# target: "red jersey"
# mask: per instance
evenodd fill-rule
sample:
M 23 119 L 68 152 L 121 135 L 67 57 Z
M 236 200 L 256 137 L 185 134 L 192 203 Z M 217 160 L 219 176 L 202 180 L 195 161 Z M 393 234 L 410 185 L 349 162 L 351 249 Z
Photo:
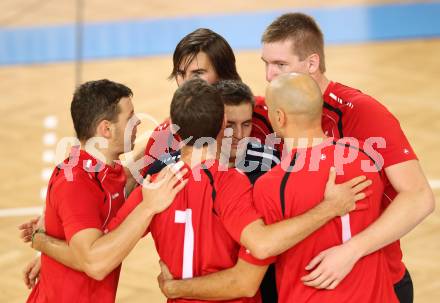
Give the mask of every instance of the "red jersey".
M 146 172 L 153 162 L 157 160 L 162 155 L 170 153 L 179 149 L 179 143 L 181 139 L 177 134 L 173 134 L 170 129 L 171 122 L 169 117 L 167 119 L 155 128 L 152 133 L 147 143 L 145 151 L 146 161 L 146 167 L 143 172 Z
M 162 155 L 178 150 L 179 148 L 180 137 L 176 134 L 173 135 L 170 129 L 171 120 L 168 117 L 165 121 L 155 128 L 147 143 L 145 151 L 146 161 L 146 167 L 143 172 L 146 172 L 152 163 Z M 252 120 L 252 129 L 251 136 L 259 139 L 262 143 L 266 143 L 266 136 L 274 132 L 269 121 L 267 107 L 265 103 L 264 97 L 256 96 L 255 99 L 255 105 Z
M 160 258 L 166 263 L 174 277 L 178 279 L 200 276 L 215 272 L 232 267 L 236 264 L 240 247 L 240 235 L 245 226 L 261 217 L 253 206 L 251 185 L 247 177 L 236 169 L 220 170 L 218 161 L 211 161 L 212 166 L 208 168 L 205 162 L 195 167 L 184 177 L 190 179 L 168 209 L 154 217 L 149 228 L 155 243 Z M 142 200 L 142 192 L 140 186 L 133 191 L 119 212 L 109 225 L 110 230 L 120 224 L 124 219 Z M 258 294 L 255 298 L 246 298 L 228 301 L 229 302 L 259 302 L 260 298 Z M 206 302 L 204 301 L 177 299 L 167 302 Z
M 351 88 L 335 82 L 330 82 L 323 96 L 324 100 L 324 104 L 322 124 L 324 130 L 328 136 L 332 136 L 337 138 L 346 137 L 352 137 L 364 141 L 367 145 L 363 148 L 368 152 L 379 153 L 383 160 L 383 168 L 417 158 L 413 150 L 401 128 L 398 120 L 381 104 L 373 98 L 356 89 Z M 384 248 L 391 271 L 393 282 L 396 283 L 401 280 L 405 272 L 405 267 L 402 261 L 402 252 L 400 248 L 400 242 L 397 241 Z M 385 186 L 384 193 L 382 200 L 382 208 L 385 209 L 395 197 L 397 193 L 384 174 L 384 182 Z M 378 146 L 371 147 L 369 140 L 379 142 Z M 368 139 L 373 137 L 383 138 L 382 142 L 376 139 Z M 382 145 L 384 142 L 386 147 Z
M 369 157 L 362 152 L 330 139 L 315 147 L 302 149 L 294 149 L 289 157 L 284 158 L 282 163 L 260 178 L 256 183 L 254 189 L 254 202 L 257 209 L 262 213 L 267 224 L 272 224 L 276 222 L 303 214 L 321 202 L 323 198 L 330 167 L 335 165 L 337 173 L 336 183 L 342 183 L 360 175 L 365 174 L 373 183 L 370 188 L 373 192 L 371 196 L 358 203 L 359 209 L 344 216 L 333 219 L 292 248 L 277 257 L 272 258 L 262 261 L 256 260 L 242 249 L 240 256 L 244 259 L 255 264 L 267 264 L 275 261 L 276 279 L 280 303 L 289 302 L 314 302 L 318 303 L 347 302 L 398 302 L 394 292 L 391 277 L 384 253 L 380 250 L 359 260 L 344 280 L 333 290 L 321 290 L 311 287 L 305 286 L 300 279 L 309 273 L 304 269 L 310 261 L 323 250 L 341 244 L 352 236 L 360 232 L 377 219 L 381 212 L 381 199 L 383 192 L 383 184 L 380 176 Z M 357 156 L 351 163 L 343 164 L 341 155 L 346 155 L 351 152 L 358 152 Z M 370 171 L 365 171 L 368 166 Z
M 104 230 L 109 222 L 115 215 L 125 200 L 124 193 L 126 178 L 123 168 L 117 164 L 113 167 L 103 164 L 98 164 L 95 158 L 84 151 L 73 148 L 71 158 L 76 156 L 78 163 L 70 168 L 67 160 L 55 169 L 50 179 L 46 201 L 45 218 L 46 233 L 50 236 L 68 241 L 78 232 L 84 229 L 92 228 Z M 82 272 L 77 271 L 63 265 L 45 254 L 41 255 L 41 269 L 39 281 L 33 289 L 27 302 L 73 302 L 77 303 L 114 302 L 119 278 L 120 266 L 111 272 L 106 278 L 101 281 L 94 280 Z M 93 171 L 101 165 L 103 169 L 98 172 Z

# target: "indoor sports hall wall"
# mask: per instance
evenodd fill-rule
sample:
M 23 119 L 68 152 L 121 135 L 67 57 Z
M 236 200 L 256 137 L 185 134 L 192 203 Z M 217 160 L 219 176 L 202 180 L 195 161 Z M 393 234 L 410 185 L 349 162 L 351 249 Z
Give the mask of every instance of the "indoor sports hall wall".
M 57 142 L 64 137 L 74 135 L 69 110 L 72 93 L 77 82 L 105 78 L 124 83 L 134 90 L 135 109 L 152 117 L 141 126 L 137 147 L 141 149 L 151 129 L 168 115 L 169 106 L 176 84 L 166 79 L 171 71 L 171 54 L 177 42 L 187 33 L 199 27 L 209 27 L 221 34 L 230 42 L 236 52 L 239 74 L 257 95 L 262 95 L 266 84 L 259 49 L 261 32 L 281 12 L 301 10 L 315 16 L 326 36 L 326 59 L 329 78 L 360 89 L 381 101 L 398 117 L 417 154 L 438 200 L 440 196 L 440 165 L 437 158 L 440 145 L 440 95 L 438 77 L 440 70 L 440 3 L 436 1 L 366 1 L 356 0 L 316 1 L 245 1 L 211 1 L 109 0 L 70 1 L 43 0 L 31 1 L 1 0 L 0 5 L 0 128 L 2 171 L 0 186 L 0 302 L 23 302 L 29 293 L 21 279 L 21 269 L 35 255 L 31 249 L 19 241 L 17 225 L 35 216 L 41 211 L 48 178 L 56 161 L 55 152 Z M 440 297 L 440 263 L 437 258 L 440 247 L 440 210 L 436 212 L 402 240 L 406 261 L 415 285 L 416 303 L 437 302 Z M 159 272 L 158 260 L 152 240 L 142 240 L 124 263 L 117 302 L 166 302 L 157 287 L 156 277 Z M 81 28 L 75 22 L 80 19 L 85 23 Z M 77 3 L 81 4 L 81 15 L 77 14 Z M 76 59 L 83 59 L 83 64 L 76 64 Z

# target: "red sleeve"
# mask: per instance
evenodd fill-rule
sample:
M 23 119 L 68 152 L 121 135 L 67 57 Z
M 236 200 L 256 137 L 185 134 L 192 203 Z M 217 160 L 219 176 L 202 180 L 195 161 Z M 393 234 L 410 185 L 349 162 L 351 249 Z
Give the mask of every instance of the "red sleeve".
M 117 228 L 135 208 L 141 203 L 143 199 L 142 194 L 142 188 L 143 187 L 139 186 L 135 188 L 127 199 L 122 206 L 118 211 L 114 218 L 112 218 L 108 225 L 108 227 L 106 231 L 111 231 Z M 144 235 L 148 234 L 148 229 L 145 234 Z
M 73 235 L 82 230 L 92 228 L 101 230 L 104 223 L 101 218 L 100 208 L 104 202 L 105 195 L 99 190 L 95 188 L 96 186 L 92 180 L 84 179 L 84 177 L 76 175 L 73 181 L 64 180 L 58 189 L 56 198 L 58 214 L 63 225 L 66 241 L 69 242 Z
M 273 133 L 272 127 L 269 121 L 268 114 L 268 110 L 265 101 L 264 97 L 255 96 L 255 104 L 253 113 L 252 124 L 252 128 L 251 137 L 254 137 L 258 139 L 263 143 L 264 143 L 267 135 Z
M 347 120 L 347 125 L 344 137 L 352 137 L 365 142 L 363 149 L 374 158 L 377 159 L 377 156 L 383 158 L 383 168 L 410 160 L 418 159 L 402 130 L 399 122 L 384 106 L 371 97 L 366 95 L 362 95 L 362 100 L 357 102 L 349 114 L 351 118 Z M 387 146 L 376 145 L 375 141 L 380 140 Z
M 279 143 L 275 144 L 275 142 L 270 142 L 270 140 L 266 140 L 267 136 L 275 132 L 274 131 L 271 125 L 268 115 L 268 110 L 267 106 L 265 102 L 265 98 L 261 96 L 255 96 L 255 105 L 253 113 L 252 122 L 252 130 L 250 136 L 259 139 L 261 143 L 266 145 L 275 147 L 281 154 L 283 150 L 283 144 L 281 138 Z
M 268 193 L 268 184 L 272 183 L 265 180 L 270 176 L 266 175 L 259 179 L 256 183 L 253 190 L 253 199 L 256 210 L 263 215 L 263 218 L 267 226 L 283 220 L 283 217 L 279 206 L 280 204 L 271 197 Z M 276 256 L 270 257 L 266 259 L 262 260 L 256 258 L 251 255 L 250 251 L 242 247 L 240 250 L 239 257 L 249 263 L 262 266 L 264 265 L 268 265 L 275 262 L 277 258 Z
M 247 225 L 262 217 L 255 209 L 252 202 L 252 195 L 251 184 L 246 176 L 234 169 L 231 169 L 224 178 L 217 190 L 217 196 L 215 200 L 215 209 L 225 227 L 234 240 L 239 244 L 242 231 Z
M 144 172 L 146 172 L 153 162 L 163 155 L 176 150 L 180 147 L 178 145 L 180 141 L 179 135 L 173 135 L 170 129 L 170 120 L 168 119 L 155 128 L 148 141 L 146 147 L 145 151 L 145 155 L 147 159 L 146 167 L 144 168 Z

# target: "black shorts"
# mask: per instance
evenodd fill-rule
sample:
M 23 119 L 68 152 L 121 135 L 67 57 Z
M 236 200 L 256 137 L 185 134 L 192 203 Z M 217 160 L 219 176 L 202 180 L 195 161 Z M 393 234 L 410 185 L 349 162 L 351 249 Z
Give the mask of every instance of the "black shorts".
M 413 285 L 411 277 L 407 269 L 404 276 L 399 282 L 394 285 L 394 290 L 400 302 L 401 303 L 413 303 Z
M 278 297 L 276 285 L 275 272 L 275 268 L 274 264 L 271 264 L 268 268 L 268 269 L 262 281 L 260 288 L 262 299 L 262 303 L 277 303 L 278 299 Z

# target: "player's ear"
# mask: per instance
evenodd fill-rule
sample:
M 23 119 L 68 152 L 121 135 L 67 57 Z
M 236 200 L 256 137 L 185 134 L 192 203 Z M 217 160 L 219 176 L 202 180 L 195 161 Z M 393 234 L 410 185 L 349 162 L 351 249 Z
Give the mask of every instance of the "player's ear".
M 276 112 L 276 121 L 278 128 L 284 128 L 286 123 L 286 116 L 285 112 L 281 109 L 277 109 Z
M 105 120 L 100 121 L 97 126 L 96 129 L 96 136 L 103 137 L 108 139 L 111 137 L 112 131 L 112 125 L 110 121 L 103 119 Z
M 307 66 L 309 74 L 313 74 L 316 73 L 319 69 L 320 62 L 320 58 L 318 54 L 313 54 L 308 57 L 308 66 Z

